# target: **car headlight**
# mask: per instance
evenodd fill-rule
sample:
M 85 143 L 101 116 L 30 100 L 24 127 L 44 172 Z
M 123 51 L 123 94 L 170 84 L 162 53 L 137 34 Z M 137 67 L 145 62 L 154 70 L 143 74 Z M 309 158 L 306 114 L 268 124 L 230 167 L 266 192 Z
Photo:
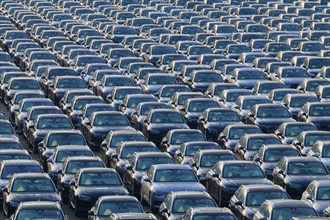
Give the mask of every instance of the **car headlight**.
M 79 200 L 87 201 L 91 200 L 91 197 L 83 195 L 79 195 L 81 196 L 78 196 Z

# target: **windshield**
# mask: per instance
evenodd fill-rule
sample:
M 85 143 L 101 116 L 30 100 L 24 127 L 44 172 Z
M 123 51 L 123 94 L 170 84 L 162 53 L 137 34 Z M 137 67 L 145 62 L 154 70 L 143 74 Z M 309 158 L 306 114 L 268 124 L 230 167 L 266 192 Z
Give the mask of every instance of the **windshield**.
M 324 200 L 329 201 L 330 199 L 330 186 L 325 186 L 327 187 L 319 187 L 317 191 L 318 191 L 317 194 L 317 198 L 315 199 L 320 200 Z
M 54 148 L 59 145 L 86 145 L 85 139 L 83 138 L 85 137 L 80 134 L 76 134 L 65 133 L 61 134 L 51 134 L 48 139 L 48 143 L 47 147 L 50 148 Z
M 155 176 L 155 182 L 198 182 L 198 181 L 193 171 L 192 170 L 184 169 L 163 169 L 161 170 L 157 170 Z
M 120 159 L 128 159 L 136 152 L 157 152 L 158 150 L 157 148 L 149 146 L 137 146 L 135 147 L 124 147 L 122 150 L 120 157 Z
M 17 90 L 36 90 L 40 89 L 38 82 L 35 80 L 13 80 L 15 81 L 11 81 L 10 88 L 10 89 Z
M 60 220 L 64 220 L 64 218 L 63 214 L 60 210 L 56 209 L 37 209 L 37 206 L 36 209 L 21 209 L 18 213 L 16 220 L 38 219 L 43 219 Z
M 276 138 L 273 138 L 267 137 L 265 138 L 260 138 L 250 139 L 248 142 L 248 144 L 247 149 L 250 150 L 255 151 L 259 150 L 259 149 L 264 143 L 265 145 L 272 144 L 281 144 L 280 140 Z
M 263 107 L 258 109 L 257 117 L 262 118 L 291 118 L 291 116 L 287 109 L 284 107 Z
M 184 132 L 186 133 L 180 132 L 176 132 L 172 134 L 171 140 L 171 144 L 180 145 L 183 143 L 187 142 L 196 141 L 205 141 L 205 139 L 204 135 L 200 132 Z
M 147 171 L 152 165 L 159 164 L 174 164 L 173 159 L 166 157 L 151 157 L 149 158 L 141 158 L 137 161 L 136 170 L 145 171 Z
M 250 109 L 256 104 L 266 104 L 271 103 L 271 100 L 267 99 L 257 99 L 255 100 L 245 100 L 243 101 L 243 105 L 242 109 Z
M 72 151 L 60 151 L 57 153 L 56 162 L 61 163 L 62 163 L 68 158 L 66 157 L 79 156 L 93 156 L 93 153 L 92 152 L 88 150 L 84 151 L 80 151 L 74 150 Z
M 85 83 L 82 79 L 74 78 L 64 78 L 66 79 L 61 79 L 57 82 L 56 87 L 57 88 L 63 88 L 67 89 L 72 88 L 86 88 L 86 84 Z
M 312 131 L 316 129 L 315 126 L 311 125 L 301 126 L 303 125 L 293 125 L 291 126 L 286 126 L 286 129 L 285 136 L 290 137 L 294 137 L 298 136 L 301 132 L 306 131 Z
M 231 129 L 229 137 L 231 139 L 238 139 L 236 140 L 241 139 L 239 138 L 245 134 L 256 134 L 261 133 L 259 129 L 257 128 L 233 128 L 235 129 Z
M 194 156 L 197 151 L 201 149 L 203 150 L 210 149 L 221 149 L 217 146 L 219 145 L 213 144 L 189 144 L 191 145 L 187 145 L 186 148 L 185 156 Z
M 113 87 L 114 86 L 133 86 L 133 84 L 130 78 L 123 77 L 119 78 L 114 78 L 110 77 L 109 79 L 108 77 L 105 83 L 105 86 Z
M 70 119 L 65 117 L 54 117 L 52 118 L 43 118 L 39 120 L 38 119 L 38 123 L 37 127 L 38 129 L 42 129 L 46 130 L 47 129 L 73 129 L 73 125 L 71 123 Z
M 248 193 L 246 201 L 246 205 L 249 206 L 255 206 L 259 207 L 265 200 L 282 199 L 290 199 L 287 194 L 287 193 L 279 191 L 255 191 L 257 192 L 252 192 Z
M 236 220 L 235 216 L 230 214 L 226 214 L 220 213 L 222 214 L 216 213 L 208 213 L 206 214 L 198 214 L 194 215 L 194 216 L 192 220 L 206 220 L 204 219 L 211 220 Z
M 290 162 L 288 166 L 288 171 L 287 173 L 291 175 L 327 175 L 328 173 L 322 162 Z
M 211 122 L 222 122 L 226 121 L 239 122 L 240 120 L 240 119 L 237 113 L 232 111 L 224 111 L 220 112 L 211 111 L 208 115 L 208 121 Z
M 10 123 L 0 123 L 1 128 L 0 133 L 0 135 L 7 134 L 14 134 L 14 131 Z
M 312 147 L 316 142 L 317 141 L 321 140 L 322 141 L 330 141 L 330 133 L 328 134 L 315 134 L 307 135 L 305 138 L 305 143 L 306 147 Z
M 173 213 L 184 213 L 190 208 L 209 207 L 217 207 L 213 199 L 209 198 L 186 198 L 188 199 L 182 198 L 178 198 L 174 200 L 172 210 Z
M 153 113 L 152 115 L 151 122 L 154 123 L 170 123 L 168 124 L 177 123 L 184 123 L 184 120 L 182 115 L 178 112 L 161 112 L 157 113 Z
M 193 112 L 202 112 L 206 109 L 211 108 L 219 108 L 219 104 L 218 106 L 217 102 L 213 101 L 208 101 L 202 100 L 204 101 L 196 101 L 190 102 L 189 106 L 188 111 Z
M 323 116 L 328 117 L 330 116 L 330 105 L 314 105 L 316 106 L 311 106 L 309 113 L 310 116 L 325 117 Z
M 291 149 L 271 149 L 266 151 L 263 160 L 265 162 L 278 162 L 282 157 L 287 156 L 287 157 L 300 156 L 299 152 L 297 150 Z
M 14 192 L 54 192 L 56 191 L 53 184 L 51 179 L 45 178 L 34 178 L 24 179 L 19 178 L 14 180 L 11 191 Z
M 118 201 L 105 201 L 100 204 L 97 216 L 109 216 L 113 213 L 144 213 L 144 212 L 141 206 L 138 201 L 122 201 L 124 202 Z
M 79 185 L 82 186 L 110 186 L 108 185 L 115 186 L 120 186 L 123 184 L 122 183 L 117 173 L 113 172 L 84 172 L 80 177 L 80 181 Z
M 3 171 L 2 169 L 1 179 L 10 179 L 13 174 L 20 173 L 43 173 L 43 171 L 40 166 L 31 166 L 24 164 L 26 165 L 18 165 L 8 166 L 4 166 Z
M 0 157 L 0 162 L 7 160 L 30 160 L 31 158 L 31 156 L 26 154 L 1 154 Z
M 95 117 L 93 124 L 95 126 L 107 127 L 108 126 L 129 126 L 129 123 L 127 119 L 124 115 L 112 115 L 100 114 Z
M 215 165 L 217 162 L 222 161 L 232 160 L 236 160 L 236 157 L 234 155 L 230 154 L 206 154 L 201 157 L 200 167 L 202 167 L 209 168 Z
M 317 216 L 317 215 L 313 208 L 303 207 L 305 208 L 297 207 L 290 207 L 286 208 L 278 208 L 273 211 L 272 219 L 290 219 L 293 217 L 300 217 L 313 216 Z
M 159 103 L 154 103 L 156 104 L 149 104 L 143 105 L 140 111 L 140 115 L 147 115 L 151 110 L 156 109 L 171 109 L 168 105 Z
M 16 142 L 0 142 L 0 150 L 15 149 L 19 149 L 17 150 L 23 149 L 22 145 L 20 143 Z
M 67 174 L 75 174 L 79 169 L 84 168 L 91 168 L 104 167 L 104 164 L 102 162 L 98 161 L 70 161 L 67 166 L 66 171 Z
M 251 164 L 235 164 L 231 165 L 225 165 L 223 171 L 223 177 L 226 178 L 265 178 L 264 174 L 258 166 L 259 165 Z

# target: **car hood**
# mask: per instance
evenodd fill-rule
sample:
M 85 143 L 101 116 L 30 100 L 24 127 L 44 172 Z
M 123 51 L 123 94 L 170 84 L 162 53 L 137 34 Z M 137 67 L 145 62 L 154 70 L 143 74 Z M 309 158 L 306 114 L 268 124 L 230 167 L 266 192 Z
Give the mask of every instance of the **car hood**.
M 20 202 L 29 201 L 48 201 L 61 202 L 61 197 L 56 193 L 33 193 L 29 192 L 27 193 L 11 193 L 8 198 L 8 200 Z
M 205 187 L 201 184 L 198 182 L 178 182 L 174 184 L 172 183 L 174 182 L 167 182 L 165 183 L 155 183 L 154 186 L 154 190 L 159 192 L 168 193 L 172 191 L 192 191 L 203 192 L 205 191 Z
M 242 185 L 260 184 L 272 185 L 273 183 L 269 180 L 265 178 L 258 178 L 260 179 L 252 178 L 234 178 L 230 179 L 223 179 L 223 184 L 231 188 L 237 188 Z
M 108 131 L 121 130 L 131 130 L 131 127 L 129 126 L 109 126 L 95 127 L 94 125 L 93 129 L 94 133 L 107 134 L 110 132 Z
M 128 191 L 122 186 L 104 186 L 100 187 L 96 186 L 84 187 L 86 186 L 80 186 L 78 189 L 80 195 L 85 195 L 93 198 L 97 198 L 104 195 L 128 195 Z
M 258 118 L 257 121 L 259 124 L 272 125 L 279 125 L 285 122 L 297 122 L 294 119 L 290 118 L 264 118 L 262 119 Z

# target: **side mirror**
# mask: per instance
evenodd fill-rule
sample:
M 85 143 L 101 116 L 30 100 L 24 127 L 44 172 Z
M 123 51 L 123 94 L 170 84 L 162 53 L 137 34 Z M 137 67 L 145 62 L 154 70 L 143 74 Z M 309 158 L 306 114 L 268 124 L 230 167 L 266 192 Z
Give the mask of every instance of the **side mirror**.
M 144 181 L 151 183 L 151 179 L 149 178 L 144 178 Z
M 70 181 L 70 186 L 75 186 L 75 181 L 73 180 Z
M 8 188 L 6 187 L 1 191 L 8 193 Z
M 128 170 L 132 170 L 134 168 L 130 165 L 127 165 L 126 168 Z
M 164 208 L 160 210 L 161 213 L 165 213 L 169 214 L 169 210 L 166 208 Z
M 320 154 L 319 153 L 315 153 L 311 156 L 319 158 L 320 156 Z
M 306 198 L 307 200 L 314 201 L 314 198 L 310 195 L 309 194 Z
M 219 174 L 217 173 L 216 173 L 212 175 L 212 177 L 219 178 Z
M 89 210 L 88 213 L 88 215 L 92 216 L 96 215 L 95 214 L 94 210 Z
M 28 128 L 33 129 L 35 127 L 34 124 L 32 124 L 28 126 Z
M 238 201 L 234 203 L 235 205 L 242 206 L 242 202 L 240 201 Z
M 38 142 L 38 147 L 41 148 L 45 148 L 44 144 L 41 142 L 39 144 Z
M 62 174 L 62 170 L 61 169 L 57 171 L 58 174 Z
M 118 159 L 118 155 L 117 154 L 113 154 L 111 157 L 114 159 Z
M 86 125 L 91 126 L 91 121 L 90 123 L 89 121 L 85 123 Z
M 91 142 L 90 141 L 88 145 L 90 146 L 88 147 L 95 148 L 96 147 L 95 143 Z

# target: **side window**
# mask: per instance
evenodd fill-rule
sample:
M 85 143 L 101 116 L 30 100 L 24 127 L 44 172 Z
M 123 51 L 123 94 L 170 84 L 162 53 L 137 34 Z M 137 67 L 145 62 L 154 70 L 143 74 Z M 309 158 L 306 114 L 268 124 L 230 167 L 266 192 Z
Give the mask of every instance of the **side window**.
M 236 194 L 236 198 L 241 202 L 244 203 L 244 190 L 240 189 L 234 194 Z
M 171 202 L 172 198 L 171 194 L 169 194 L 165 197 L 164 202 L 164 207 L 165 207 L 169 209 L 171 206 Z
M 260 214 L 265 217 L 267 217 L 265 218 L 269 217 L 269 211 L 268 206 L 269 205 L 265 204 L 261 206 L 259 210 Z

